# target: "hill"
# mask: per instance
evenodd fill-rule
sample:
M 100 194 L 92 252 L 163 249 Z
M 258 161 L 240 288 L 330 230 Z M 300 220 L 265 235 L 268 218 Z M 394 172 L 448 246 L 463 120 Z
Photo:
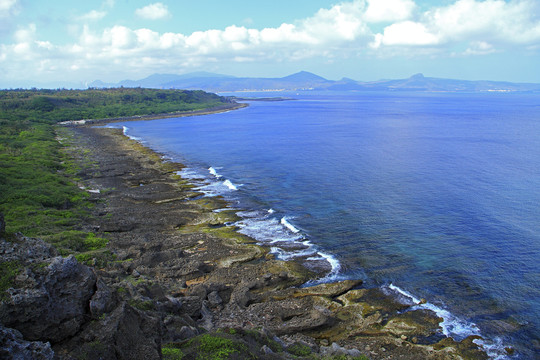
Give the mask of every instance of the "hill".
M 143 87 L 167 89 L 198 89 L 215 92 L 258 91 L 291 91 L 314 90 L 352 91 L 419 91 L 430 92 L 434 91 L 453 92 L 518 91 L 540 91 L 540 84 L 528 83 L 518 83 L 495 81 L 478 81 L 447 79 L 426 77 L 422 74 L 416 74 L 406 79 L 384 80 L 364 82 L 346 78 L 337 81 L 329 80 L 310 72 L 303 71 L 280 78 L 237 77 L 203 72 L 191 73 L 182 75 L 166 74 L 155 74 L 140 80 L 125 80 L 115 84 L 108 84 L 98 80 L 94 82 L 89 86 L 100 88 L 113 87 Z

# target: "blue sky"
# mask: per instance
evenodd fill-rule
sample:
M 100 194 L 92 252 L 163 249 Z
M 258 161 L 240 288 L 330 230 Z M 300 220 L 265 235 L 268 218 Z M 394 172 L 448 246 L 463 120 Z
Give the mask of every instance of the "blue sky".
M 154 73 L 182 74 L 197 71 L 207 71 L 238 76 L 280 77 L 302 70 L 310 71 L 330 79 L 345 77 L 366 81 L 387 78 L 404 78 L 420 71 L 427 76 L 477 80 L 501 80 L 521 82 L 540 82 L 540 0 L 357 0 L 343 1 L 321 0 L 276 0 L 263 2 L 236 0 L 161 1 L 141 0 L 105 0 L 101 2 L 70 0 L 0 0 L 0 88 L 49 85 L 84 84 L 97 79 L 110 82 L 126 79 L 140 79 Z

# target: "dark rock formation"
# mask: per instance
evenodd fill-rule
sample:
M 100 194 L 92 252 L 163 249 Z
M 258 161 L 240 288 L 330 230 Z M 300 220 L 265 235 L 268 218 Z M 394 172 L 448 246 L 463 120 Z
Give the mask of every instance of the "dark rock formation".
M 116 299 L 113 293 L 102 279 L 98 277 L 97 284 L 97 291 L 93 295 L 90 301 L 90 312 L 94 318 L 98 318 L 104 314 L 109 312 L 113 310 L 116 303 Z
M 96 276 L 92 270 L 86 266 L 79 264 L 73 255 L 66 258 L 58 257 L 44 259 L 44 256 L 55 253 L 48 245 L 38 240 L 23 238 L 19 238 L 19 242 L 14 244 L 14 248 L 9 257 L 23 264 L 25 270 L 15 278 L 14 287 L 7 290 L 8 295 L 6 299 L 0 303 L 0 320 L 5 326 L 14 328 L 21 332 L 26 339 L 31 340 L 58 342 L 74 335 L 81 327 L 84 322 L 89 310 L 88 304 L 95 291 Z
M 161 359 L 161 328 L 159 319 L 142 312 L 123 302 L 118 307 L 98 321 L 92 322 L 83 332 L 70 342 L 71 352 L 80 358 L 97 359 L 140 360 Z
M 7 360 L 52 360 L 54 357 L 54 353 L 49 343 L 47 343 L 36 341 L 28 341 L 24 340 L 22 334 L 18 331 L 14 329 L 10 329 L 5 327 L 0 324 L 0 358 Z

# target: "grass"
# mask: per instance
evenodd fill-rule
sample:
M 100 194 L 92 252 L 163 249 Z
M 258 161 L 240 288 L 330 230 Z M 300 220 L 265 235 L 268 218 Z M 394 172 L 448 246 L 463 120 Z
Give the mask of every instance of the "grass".
M 60 90 L 0 90 L 0 212 L 5 216 L 7 236 L 19 232 L 27 236 L 40 238 L 53 244 L 62 255 L 75 254 L 81 261 L 89 261 L 96 255 L 103 261 L 110 257 L 103 252 L 96 252 L 106 247 L 107 241 L 84 229 L 94 206 L 88 193 L 78 187 L 82 168 L 91 168 L 95 165 L 88 151 L 77 147 L 68 129 L 54 126 L 59 122 L 69 120 L 94 119 L 206 109 L 227 103 L 227 99 L 201 91 L 193 91 L 120 88 L 116 89 Z
M 312 350 L 308 346 L 303 344 L 295 343 L 287 348 L 287 352 L 297 356 L 304 357 L 308 356 L 312 354 Z
M 0 300 L 4 300 L 6 296 L 6 291 L 13 286 L 14 278 L 18 275 L 22 268 L 22 264 L 16 261 L 6 261 L 0 263 Z
M 231 355 L 236 353 L 247 352 L 247 347 L 241 343 L 219 335 L 207 334 L 203 334 L 187 342 L 186 347 L 195 348 L 196 360 L 223 360 L 228 359 Z
M 161 348 L 162 352 L 162 355 L 164 360 L 181 360 L 184 356 L 183 352 L 178 348 L 165 346 Z

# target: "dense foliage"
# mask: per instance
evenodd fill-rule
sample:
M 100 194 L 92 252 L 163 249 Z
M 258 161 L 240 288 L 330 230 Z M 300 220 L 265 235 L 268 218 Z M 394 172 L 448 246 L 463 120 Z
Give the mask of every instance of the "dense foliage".
M 13 119 L 53 124 L 62 121 L 84 119 L 94 119 L 149 114 L 156 114 L 181 111 L 199 110 L 222 104 L 226 101 L 217 95 L 200 91 L 168 90 L 133 88 L 113 88 L 111 89 L 65 90 L 12 90 L 0 91 L 0 113 L 6 114 Z
M 54 243 L 62 253 L 80 253 L 97 250 L 107 242 L 80 228 L 91 204 L 86 193 L 77 186 L 77 165 L 66 150 L 65 143 L 69 141 L 64 129 L 52 126 L 58 122 L 69 120 L 92 119 L 196 110 L 222 105 L 225 100 L 217 95 L 196 91 L 119 88 L 115 89 L 63 90 L 10 90 L 0 91 L 0 212 L 4 214 L 8 233 L 21 232 L 28 236 L 40 237 Z M 58 138 L 64 138 L 62 143 Z

